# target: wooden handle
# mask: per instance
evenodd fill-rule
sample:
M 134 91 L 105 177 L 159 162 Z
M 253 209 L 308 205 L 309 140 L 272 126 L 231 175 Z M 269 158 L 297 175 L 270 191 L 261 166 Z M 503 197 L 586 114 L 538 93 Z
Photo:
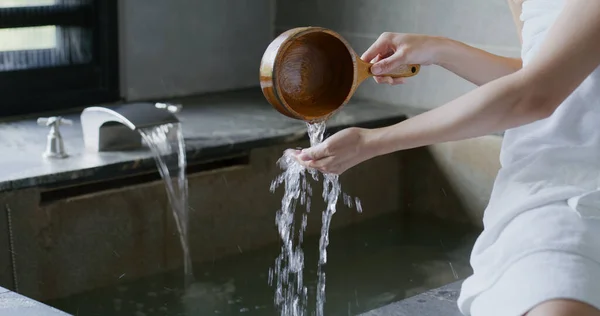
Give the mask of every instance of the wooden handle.
M 416 64 L 411 64 L 409 65 L 404 65 L 400 67 L 393 70 L 392 72 L 385 74 L 378 75 L 378 76 L 385 77 L 399 78 L 406 77 L 410 77 L 414 76 L 419 73 L 420 69 L 420 65 Z M 371 71 L 371 69 L 369 66 L 369 75 L 374 76 Z M 373 65 L 372 63 L 371 66 Z

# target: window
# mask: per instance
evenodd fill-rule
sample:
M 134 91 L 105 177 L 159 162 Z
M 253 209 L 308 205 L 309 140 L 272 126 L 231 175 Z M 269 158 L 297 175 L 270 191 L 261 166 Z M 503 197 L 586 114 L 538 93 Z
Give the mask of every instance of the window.
M 119 97 L 118 78 L 117 0 L 0 0 L 0 117 L 52 111 L 62 112 L 66 109 L 100 103 L 116 101 Z

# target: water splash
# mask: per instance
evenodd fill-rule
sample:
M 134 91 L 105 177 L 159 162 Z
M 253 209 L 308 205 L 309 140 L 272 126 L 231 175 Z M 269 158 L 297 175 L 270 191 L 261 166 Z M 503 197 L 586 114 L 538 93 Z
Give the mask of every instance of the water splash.
M 319 171 L 301 166 L 292 155 L 285 153 L 278 161 L 278 165 L 283 171 L 272 183 L 270 189 L 272 193 L 283 183 L 285 190 L 282 200 L 281 207 L 276 216 L 276 222 L 282 242 L 281 253 L 275 261 L 275 267 L 269 271 L 269 282 L 272 286 L 276 280 L 276 288 L 274 301 L 282 316 L 295 316 L 306 315 L 308 292 L 303 282 L 304 262 L 304 254 L 302 248 L 302 243 L 307 224 L 307 215 L 310 211 L 312 191 L 308 175 L 312 177 L 314 181 L 319 181 Z M 319 243 L 320 251 L 318 266 L 318 280 L 316 298 L 316 316 L 322 316 L 325 302 L 325 290 L 326 278 L 324 267 L 327 262 L 327 247 L 329 243 L 329 229 L 333 215 L 336 211 L 337 202 L 342 191 L 338 175 L 328 174 L 323 174 L 323 191 L 322 196 L 327 205 L 322 214 L 321 238 Z M 326 125 L 325 121 L 319 123 L 307 124 L 307 128 L 311 146 L 315 146 L 323 141 Z M 296 207 L 299 204 L 305 206 L 306 212 L 301 215 L 301 224 L 298 230 L 298 240 L 294 243 L 296 229 L 295 225 Z M 358 211 L 362 213 L 361 201 L 344 193 L 343 200 L 348 207 L 356 207 Z
M 272 286 L 275 277 L 276 279 L 275 304 L 280 310 L 281 315 L 298 316 L 302 315 L 307 303 L 307 288 L 303 283 L 304 254 L 301 247 L 307 224 L 307 215 L 310 211 L 310 201 L 312 190 L 303 166 L 297 163 L 293 156 L 285 154 L 278 161 L 279 166 L 285 171 L 271 183 L 271 191 L 274 192 L 277 187 L 284 182 L 285 188 L 285 193 L 282 199 L 281 207 L 276 216 L 276 222 L 282 243 L 280 256 L 275 261 L 275 267 L 269 271 L 269 281 Z M 299 230 L 298 241 L 294 245 L 294 219 L 296 207 L 298 202 L 306 207 L 306 213 L 302 215 L 302 222 Z
M 139 131 L 145 143 L 152 151 L 160 174 L 164 181 L 168 197 L 172 210 L 176 226 L 178 230 L 184 258 L 184 265 L 185 283 L 186 287 L 192 283 L 194 279 L 188 237 L 188 220 L 189 216 L 188 197 L 188 187 L 186 175 L 186 157 L 185 144 L 180 122 L 175 124 L 168 124 L 140 129 Z M 171 171 L 177 175 L 172 177 Z M 176 153 L 175 157 L 172 156 Z

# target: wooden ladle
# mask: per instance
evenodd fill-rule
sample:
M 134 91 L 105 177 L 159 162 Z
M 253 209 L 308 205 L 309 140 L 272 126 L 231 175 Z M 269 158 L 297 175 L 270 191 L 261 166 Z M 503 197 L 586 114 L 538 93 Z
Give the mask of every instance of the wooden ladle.
M 300 27 L 291 29 L 279 35 L 267 48 L 263 56 L 260 67 L 260 83 L 264 96 L 273 107 L 281 113 L 289 117 L 310 122 L 326 120 L 348 102 L 359 85 L 367 78 L 373 75 L 370 71 L 372 64 L 361 60 L 345 39 L 335 32 L 326 28 L 316 27 Z M 384 76 L 399 77 L 410 77 L 416 75 L 420 69 L 420 65 L 405 65 Z

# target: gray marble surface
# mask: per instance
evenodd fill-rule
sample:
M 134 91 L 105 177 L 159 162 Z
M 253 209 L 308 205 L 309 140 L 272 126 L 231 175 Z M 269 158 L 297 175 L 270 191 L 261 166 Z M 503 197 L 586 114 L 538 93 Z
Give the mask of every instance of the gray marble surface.
M 61 131 L 69 158 L 56 160 L 46 160 L 41 156 L 46 144 L 46 138 L 49 128 L 37 126 L 35 119 L 26 119 L 9 122 L 0 122 L 0 188 L 0 192 L 31 187 L 47 187 L 69 185 L 90 181 L 94 181 L 155 170 L 155 165 L 151 153 L 147 150 L 96 153 L 85 151 L 78 112 L 64 116 L 73 120 L 73 126 L 62 126 Z M 296 141 L 306 138 L 306 128 L 304 122 L 287 118 L 276 111 L 269 105 L 258 88 L 243 90 L 171 101 L 183 104 L 183 111 L 177 114 L 182 124 L 189 162 L 208 160 L 232 154 L 243 152 L 253 148 Z M 336 114 L 328 124 L 329 134 L 347 126 L 379 127 L 402 121 L 410 110 L 402 107 L 354 99 L 341 111 Z
M 68 314 L 46 305 L 16 293 L 0 287 L 0 315 L 5 316 L 68 316 Z
M 395 303 L 390 304 L 363 314 L 360 316 L 412 316 L 416 315 L 423 316 L 462 316 L 456 304 L 460 291 L 462 281 L 458 281 L 442 287 L 431 290 Z

